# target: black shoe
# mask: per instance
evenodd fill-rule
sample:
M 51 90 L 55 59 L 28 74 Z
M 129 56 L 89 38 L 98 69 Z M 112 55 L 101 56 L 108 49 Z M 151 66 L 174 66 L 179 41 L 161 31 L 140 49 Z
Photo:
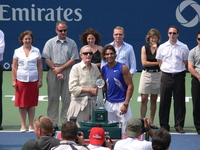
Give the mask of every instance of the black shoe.
M 54 137 L 56 133 L 56 131 L 60 130 L 59 129 L 57 125 L 54 125 L 53 128 L 52 137 Z
M 182 127 L 177 127 L 175 128 L 178 133 L 185 133 L 185 132 Z
M 155 125 L 151 125 L 151 127 L 150 125 L 151 129 L 157 129 L 159 128 Z
M 197 130 L 197 134 L 200 135 L 200 130 Z
M 3 130 L 2 126 L 0 126 L 0 130 Z
M 54 130 L 54 131 L 58 131 L 59 129 L 57 125 L 55 125 L 53 126 Z

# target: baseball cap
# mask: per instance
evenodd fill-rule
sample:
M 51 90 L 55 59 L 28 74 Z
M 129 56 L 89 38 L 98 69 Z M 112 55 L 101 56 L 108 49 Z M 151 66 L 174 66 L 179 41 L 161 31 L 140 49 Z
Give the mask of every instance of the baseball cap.
M 139 135 L 140 137 L 141 132 L 142 124 L 141 120 L 136 118 L 132 118 L 128 120 L 126 128 L 126 133 L 128 137 L 138 138 Z
M 90 131 L 89 140 L 90 138 L 90 144 L 95 145 L 102 145 L 104 143 L 105 139 L 105 132 L 103 128 L 97 127 L 93 127 Z

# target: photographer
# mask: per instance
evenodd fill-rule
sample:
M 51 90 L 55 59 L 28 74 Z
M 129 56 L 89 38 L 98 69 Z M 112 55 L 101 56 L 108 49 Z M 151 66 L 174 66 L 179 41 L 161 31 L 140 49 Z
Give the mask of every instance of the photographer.
M 112 149 L 112 142 L 109 136 L 105 136 L 105 132 L 103 128 L 99 127 L 94 127 L 90 129 L 90 133 L 89 138 L 90 143 L 87 147 L 87 148 L 97 150 L 108 150 Z M 79 136 L 78 134 L 78 141 L 80 145 L 87 145 L 84 142 L 84 136 L 82 132 L 81 131 Z
M 88 150 L 88 148 L 83 146 L 80 146 L 75 143 L 75 139 L 76 140 L 78 136 L 79 138 L 78 132 L 78 128 L 76 124 L 77 123 L 71 122 L 73 121 L 68 121 L 68 122 L 62 125 L 61 132 L 62 141 L 61 141 L 59 146 L 54 147 L 50 150 L 63 150 L 67 149 L 78 150 Z M 79 144 L 82 145 L 80 142 L 79 140 Z
M 36 135 L 37 139 L 33 139 L 29 140 L 23 145 L 22 150 L 39 150 L 37 149 L 44 150 L 48 150 L 55 146 L 59 145 L 60 141 L 61 140 L 55 139 L 56 138 L 52 137 L 53 133 L 53 123 L 51 119 L 49 117 L 45 116 L 41 116 L 37 118 L 35 118 L 34 123 L 34 131 Z
M 105 132 L 103 128 L 98 127 L 94 127 L 90 130 L 89 141 L 90 139 L 90 144 L 88 146 L 89 149 L 95 149 L 110 150 L 111 148 L 111 142 L 109 138 L 107 140 L 105 137 Z M 105 141 L 105 145 L 106 147 L 101 146 L 104 144 Z
M 138 119 L 136 118 L 130 118 L 132 119 L 128 120 L 126 128 L 126 133 L 128 137 L 127 139 L 123 139 L 116 142 L 114 148 L 114 150 L 130 149 L 145 150 L 153 150 L 152 148 L 152 144 L 150 141 L 142 140 L 144 141 L 138 140 L 139 139 L 137 138 L 145 132 L 146 132 L 146 135 L 150 135 L 151 137 L 153 136 L 153 132 L 150 127 L 150 123 L 151 123 L 149 118 Z M 145 139 L 147 139 L 148 137 Z

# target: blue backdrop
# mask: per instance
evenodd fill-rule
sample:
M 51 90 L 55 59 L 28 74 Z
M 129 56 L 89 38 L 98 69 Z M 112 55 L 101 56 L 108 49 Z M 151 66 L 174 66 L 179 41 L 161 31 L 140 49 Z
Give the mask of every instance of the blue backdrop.
M 154 28 L 159 30 L 162 38 L 161 43 L 165 42 L 168 39 L 167 34 L 168 26 L 175 25 L 180 28 L 179 40 L 188 45 L 189 49 L 191 49 L 197 45 L 195 38 L 200 26 L 200 4 L 199 0 L 166 0 L 168 1 L 160 0 L 128 0 L 124 1 L 118 0 L 31 0 L 27 1 L 23 0 L 0 0 L 0 28 L 5 34 L 6 45 L 3 62 L 4 70 L 10 70 L 11 68 L 12 58 L 14 50 L 20 46 L 18 40 L 19 34 L 25 30 L 32 30 L 34 34 L 35 38 L 33 45 L 39 48 L 41 52 L 46 41 L 56 35 L 55 30 L 55 23 L 59 20 L 63 20 L 67 21 L 69 27 L 68 36 L 69 37 L 75 40 L 80 50 L 81 44 L 79 38 L 80 34 L 84 32 L 87 28 L 91 27 L 98 31 L 101 34 L 102 46 L 113 41 L 112 33 L 114 28 L 117 26 L 122 26 L 125 30 L 125 41 L 129 43 L 133 46 L 136 55 L 137 63 L 137 70 L 140 71 L 142 70 L 140 55 L 141 47 L 145 44 L 145 37 L 149 29 Z M 44 65 L 44 69 L 46 69 L 46 65 Z

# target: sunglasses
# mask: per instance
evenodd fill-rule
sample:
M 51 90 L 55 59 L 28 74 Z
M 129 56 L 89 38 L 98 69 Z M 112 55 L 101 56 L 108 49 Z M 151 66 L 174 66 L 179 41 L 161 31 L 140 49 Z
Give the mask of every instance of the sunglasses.
M 169 32 L 170 36 L 171 34 L 175 35 L 178 33 L 174 32 Z
M 92 55 L 93 55 L 93 52 L 84 52 L 81 54 L 85 55 L 89 55 L 87 54 Z
M 197 38 L 198 41 L 200 41 L 200 38 Z
M 68 29 L 60 30 L 57 29 L 57 31 L 63 33 L 61 32 L 66 32 L 67 30 Z

